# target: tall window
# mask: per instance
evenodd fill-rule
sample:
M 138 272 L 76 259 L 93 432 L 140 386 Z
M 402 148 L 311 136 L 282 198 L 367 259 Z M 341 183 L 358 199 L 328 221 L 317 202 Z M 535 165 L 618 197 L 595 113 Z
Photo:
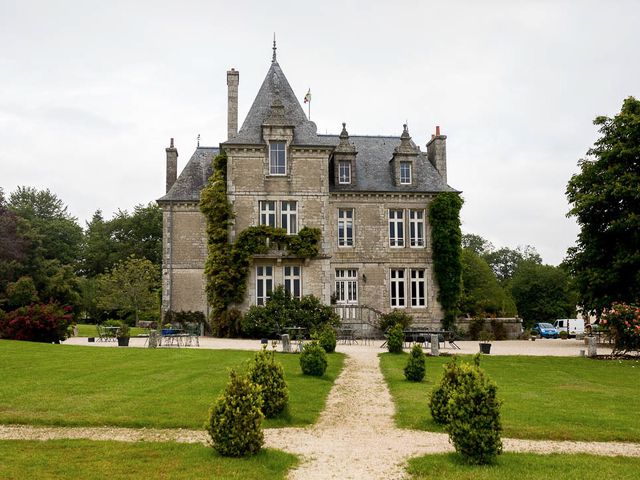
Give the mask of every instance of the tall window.
M 260 225 L 264 225 L 274 227 L 276 227 L 276 201 L 259 201 L 260 213 Z
M 256 301 L 257 305 L 265 305 L 270 298 L 271 293 L 273 289 L 273 266 L 256 266 Z
M 354 245 L 353 230 L 353 221 L 354 209 L 338 209 L 338 245 L 342 247 L 349 247 Z
M 411 168 L 411 162 L 400 162 L 400 184 L 411 184 L 412 182 L 411 173 L 412 175 Z
M 390 303 L 391 307 L 406 307 L 405 296 L 405 270 L 401 269 L 390 269 Z
M 410 247 L 425 247 L 425 235 L 424 214 L 424 210 L 409 210 L 410 243 Z
M 351 163 L 347 161 L 338 161 L 339 175 L 339 184 L 351 184 Z
M 391 247 L 404 247 L 404 211 L 401 209 L 389 209 L 389 243 Z
M 301 266 L 284 266 L 284 286 L 285 290 L 289 292 L 293 297 L 297 298 L 301 297 Z
M 410 269 L 411 283 L 411 307 L 425 307 L 426 303 L 425 298 L 425 270 L 421 269 Z
M 281 228 L 285 229 L 288 235 L 292 235 L 298 233 L 297 224 L 297 201 L 281 201 Z
M 336 279 L 335 286 L 336 304 L 350 304 L 354 305 L 358 303 L 358 293 L 357 270 L 353 269 L 336 269 Z
M 270 142 L 269 163 L 269 169 L 270 175 L 286 175 L 286 142 Z

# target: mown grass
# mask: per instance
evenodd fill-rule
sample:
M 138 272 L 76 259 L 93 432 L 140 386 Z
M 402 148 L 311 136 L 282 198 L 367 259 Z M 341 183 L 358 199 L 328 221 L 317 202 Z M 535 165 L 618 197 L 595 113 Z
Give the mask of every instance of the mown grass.
M 640 457 L 605 457 L 582 454 L 578 455 L 560 454 L 545 455 L 513 453 L 507 453 L 500 455 L 495 465 L 481 466 L 473 466 L 463 463 L 459 455 L 452 453 L 418 457 L 409 461 L 408 472 L 413 479 L 446 480 L 512 480 L 516 478 L 520 480 L 601 480 L 605 479 L 628 480 L 636 480 L 640 471 Z
M 78 440 L 56 440 L 52 441 L 0 441 L 0 478 L 8 480 L 41 479 L 108 479 L 113 480 L 139 478 L 166 479 L 190 479 L 201 478 L 257 480 L 285 478 L 287 471 L 297 463 L 297 457 L 283 452 L 269 449 L 260 451 L 257 455 L 243 458 L 227 458 L 219 456 L 213 449 L 200 444 L 158 443 L 141 442 L 133 443 Z
M 604 361 L 581 358 L 514 356 L 482 356 L 481 366 L 498 385 L 498 396 L 503 402 L 501 409 L 504 437 L 564 440 L 616 441 L 640 442 L 640 404 L 637 400 L 640 381 L 640 362 L 634 360 L 620 361 Z M 431 420 L 428 405 L 428 396 L 442 375 L 442 365 L 451 359 L 447 357 L 427 357 L 427 378 L 421 383 L 406 382 L 402 371 L 409 355 L 382 354 L 381 367 L 396 404 L 396 422 L 400 427 L 434 431 L 444 431 Z
M 202 428 L 207 417 L 209 408 L 227 383 L 229 370 L 238 366 L 253 356 L 255 352 L 230 350 L 103 348 L 45 344 L 0 340 L 0 423 L 83 426 L 88 425 L 105 425 L 130 427 L 177 428 Z M 329 355 L 329 366 L 323 378 L 303 376 L 299 366 L 299 355 L 277 354 L 277 360 L 283 364 L 290 392 L 289 410 L 277 418 L 265 421 L 264 427 L 305 425 L 315 422 L 323 408 L 330 389 L 343 364 L 344 356 L 340 354 Z
M 96 337 L 97 335 L 96 325 L 88 324 L 77 324 L 78 337 Z M 147 334 L 149 330 L 136 327 L 131 327 L 130 332 L 130 336 L 134 337 L 141 334 Z

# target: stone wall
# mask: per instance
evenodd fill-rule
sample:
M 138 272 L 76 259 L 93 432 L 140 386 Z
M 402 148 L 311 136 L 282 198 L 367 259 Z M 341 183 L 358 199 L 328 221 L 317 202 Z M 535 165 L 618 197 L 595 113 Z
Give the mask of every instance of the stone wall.
M 485 322 L 483 330 L 488 333 L 492 333 L 491 326 L 491 321 L 494 320 L 503 324 L 507 333 L 507 339 L 512 340 L 518 338 L 522 332 L 522 319 L 518 318 L 484 318 Z M 468 332 L 470 323 L 474 319 L 468 318 L 460 318 L 456 320 L 456 325 L 462 332 Z

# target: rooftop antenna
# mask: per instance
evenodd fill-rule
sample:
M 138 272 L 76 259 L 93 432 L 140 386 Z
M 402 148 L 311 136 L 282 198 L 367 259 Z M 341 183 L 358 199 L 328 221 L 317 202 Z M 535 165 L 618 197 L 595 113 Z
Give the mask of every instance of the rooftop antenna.
M 201 146 L 200 145 L 200 140 L 201 136 L 199 133 L 197 136 L 197 147 Z
M 276 63 L 276 49 L 277 51 L 276 42 L 276 36 L 274 31 L 273 44 L 272 50 L 273 49 L 272 63 Z

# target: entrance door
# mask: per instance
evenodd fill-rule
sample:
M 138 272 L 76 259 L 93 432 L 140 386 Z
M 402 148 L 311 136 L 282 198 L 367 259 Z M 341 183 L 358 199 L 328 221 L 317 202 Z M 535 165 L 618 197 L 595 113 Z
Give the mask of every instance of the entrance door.
M 338 312 L 344 322 L 355 321 L 358 317 L 358 278 L 356 269 L 336 269 L 335 284 L 336 305 L 338 306 Z

